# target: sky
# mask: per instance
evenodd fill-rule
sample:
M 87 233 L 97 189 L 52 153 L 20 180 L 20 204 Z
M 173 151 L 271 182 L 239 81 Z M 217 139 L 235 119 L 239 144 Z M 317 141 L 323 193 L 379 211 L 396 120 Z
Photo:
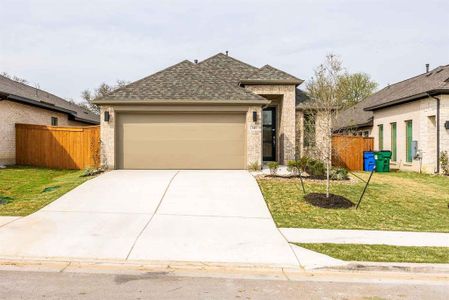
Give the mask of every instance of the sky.
M 0 0 L 2 19 L 0 27 L 0 71 L 26 79 L 31 84 L 64 98 L 80 101 L 82 90 L 95 88 L 103 82 L 113 83 L 117 80 L 135 81 L 183 60 L 205 59 L 219 52 L 229 51 L 229 55 L 258 67 L 268 64 L 305 80 L 310 79 L 315 69 L 329 53 L 339 55 L 348 71 L 368 73 L 381 87 L 424 72 L 426 62 L 432 67 L 449 64 L 449 0 L 300 0 L 296 1 L 234 0 L 218 1 L 196 0 L 187 1 L 173 0 L 157 1 L 51 0 Z

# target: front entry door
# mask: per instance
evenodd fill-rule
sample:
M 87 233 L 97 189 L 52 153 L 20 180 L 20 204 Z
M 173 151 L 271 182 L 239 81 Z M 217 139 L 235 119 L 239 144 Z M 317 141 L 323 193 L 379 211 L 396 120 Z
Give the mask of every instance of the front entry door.
M 270 107 L 263 110 L 263 161 L 275 161 L 276 159 L 276 107 Z

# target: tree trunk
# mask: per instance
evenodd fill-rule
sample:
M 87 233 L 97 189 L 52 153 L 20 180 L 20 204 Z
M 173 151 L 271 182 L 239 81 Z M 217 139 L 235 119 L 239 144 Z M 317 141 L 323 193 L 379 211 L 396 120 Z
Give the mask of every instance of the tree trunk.
M 332 165 L 332 136 L 331 117 L 331 113 L 329 113 L 327 123 L 328 130 L 327 145 L 326 170 L 326 197 L 329 198 L 330 192 L 330 173 Z

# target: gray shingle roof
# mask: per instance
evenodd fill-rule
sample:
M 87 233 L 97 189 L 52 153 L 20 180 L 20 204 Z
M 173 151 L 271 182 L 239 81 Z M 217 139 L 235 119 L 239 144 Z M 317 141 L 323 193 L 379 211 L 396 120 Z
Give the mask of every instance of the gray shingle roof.
M 357 104 L 339 113 L 335 122 L 334 126 L 333 126 L 335 130 L 342 129 L 347 129 L 363 127 L 372 126 L 373 116 L 373 112 L 364 110 L 365 107 L 370 104 L 370 100 L 366 99 Z
M 449 65 L 438 67 L 427 73 L 422 74 L 405 80 L 388 86 L 378 92 L 367 98 L 367 101 L 369 98 L 369 104 L 364 108 L 370 109 L 378 107 L 397 103 L 410 97 L 417 96 L 435 90 L 445 90 L 449 91 Z
M 99 123 L 99 116 L 86 109 L 83 108 L 75 104 L 69 102 L 57 96 L 42 90 L 10 79 L 0 75 L 0 94 L 11 97 L 17 96 L 18 97 L 38 102 L 36 104 L 46 105 L 50 108 L 61 109 L 79 121 L 86 121 L 90 123 Z
M 199 69 L 206 73 L 214 75 L 222 80 L 235 85 L 238 85 L 241 80 L 242 79 L 248 76 L 252 73 L 258 70 L 258 68 L 245 63 L 238 60 L 222 53 L 219 53 L 211 57 L 202 61 L 198 64 Z
M 275 68 L 269 65 L 266 65 L 259 69 L 258 69 L 240 81 L 243 84 L 257 83 L 288 84 L 294 84 L 299 85 L 304 81 L 285 72 Z
M 360 127 L 372 124 L 373 117 L 373 113 L 370 109 L 377 107 L 383 107 L 396 104 L 408 99 L 415 97 L 425 96 L 425 93 L 437 90 L 449 92 L 449 65 L 438 67 L 431 71 L 405 80 L 388 86 L 368 97 L 364 100 L 352 107 L 340 113 L 334 128 L 336 129 L 356 127 Z
M 95 101 L 99 103 L 106 101 L 157 101 L 161 100 L 178 101 L 209 101 L 213 100 L 220 101 L 242 101 L 242 100 L 266 102 L 266 99 L 249 91 L 237 86 L 224 81 L 220 78 L 207 73 L 201 70 L 198 65 L 186 60 L 182 62 L 116 90 L 102 98 Z

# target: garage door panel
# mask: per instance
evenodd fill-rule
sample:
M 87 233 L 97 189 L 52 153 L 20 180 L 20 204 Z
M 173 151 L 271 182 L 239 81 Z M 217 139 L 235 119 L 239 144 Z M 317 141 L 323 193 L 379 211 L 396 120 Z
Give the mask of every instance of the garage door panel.
M 219 124 L 196 124 L 194 125 L 190 124 L 186 126 L 170 124 L 153 126 L 145 124 L 125 124 L 123 129 L 124 133 L 128 139 L 156 141 L 183 140 L 206 140 L 219 141 L 224 139 L 229 140 L 241 140 L 245 137 L 241 124 L 230 126 Z M 143 136 L 142 132 L 148 133 Z
M 118 168 L 141 169 L 243 169 L 246 165 L 246 149 L 245 114 L 213 113 L 171 113 L 149 114 L 123 113 L 118 116 L 117 139 L 118 144 L 117 155 Z

